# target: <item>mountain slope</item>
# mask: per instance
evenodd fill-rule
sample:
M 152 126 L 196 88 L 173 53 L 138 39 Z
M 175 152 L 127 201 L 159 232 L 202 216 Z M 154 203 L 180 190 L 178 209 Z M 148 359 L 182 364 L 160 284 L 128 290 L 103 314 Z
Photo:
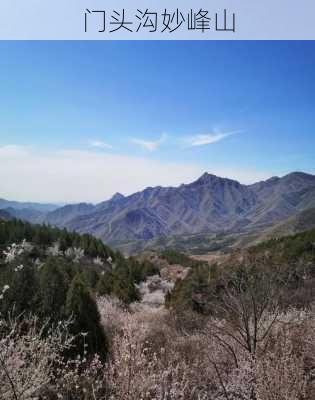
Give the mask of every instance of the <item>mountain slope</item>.
M 2 209 L 0 209 L 0 222 L 3 221 L 8 221 L 14 218 L 12 216 L 8 211 Z
M 264 238 L 279 237 L 285 236 L 313 229 L 315 228 L 315 208 L 308 208 L 285 221 L 277 225 L 267 232 L 264 236 Z
M 9 207 L 2 210 L 0 211 L 4 211 L 6 212 L 13 218 L 14 218 L 34 223 L 41 223 L 43 218 L 45 215 L 45 213 L 37 210 L 36 209 L 26 208 L 17 208 Z
M 46 213 L 54 210 L 58 208 L 58 206 L 53 204 L 38 203 L 28 202 L 21 202 L 6 200 L 1 198 L 0 201 L 0 209 L 12 208 L 15 209 L 19 210 L 24 209 L 29 209 L 38 211 Z
M 315 205 L 315 176 L 299 172 L 295 172 L 280 178 L 275 177 L 263 182 L 249 186 L 256 194 L 259 199 L 258 205 L 249 213 L 248 217 L 250 220 L 249 226 L 263 227 L 268 226 L 291 217 L 298 212 L 311 207 Z
M 46 215 L 43 222 L 54 225 L 59 226 L 64 226 L 73 219 L 82 215 L 90 213 L 94 208 L 93 204 L 82 203 L 71 205 L 66 205 L 55 210 Z
M 83 233 L 90 233 L 110 244 L 119 245 L 134 241 L 146 241 L 160 237 L 167 237 L 173 235 L 186 235 L 215 232 L 252 233 L 268 229 L 282 222 L 315 205 L 315 176 L 299 172 L 295 172 L 281 178 L 276 177 L 251 185 L 243 185 L 234 180 L 219 177 L 206 173 L 194 182 L 176 187 L 150 187 L 126 197 L 118 193 L 113 196 L 110 200 L 94 205 L 84 203 L 76 205 L 68 205 L 46 214 L 44 222 L 63 227 Z
M 257 196 L 246 186 L 232 180 L 219 178 L 213 175 L 205 174 L 193 183 L 176 188 L 172 187 L 163 187 L 147 188 L 143 191 L 127 197 L 115 196 L 108 201 L 95 206 L 89 213 L 79 215 L 71 220 L 57 221 L 58 223 L 65 224 L 68 228 L 82 232 L 90 232 L 110 243 L 132 240 L 142 240 L 149 239 L 159 236 L 177 235 L 210 231 L 218 231 L 223 227 L 230 228 L 235 221 L 247 213 L 257 203 Z M 51 222 L 51 213 L 46 220 Z M 70 210 L 66 218 L 70 215 Z

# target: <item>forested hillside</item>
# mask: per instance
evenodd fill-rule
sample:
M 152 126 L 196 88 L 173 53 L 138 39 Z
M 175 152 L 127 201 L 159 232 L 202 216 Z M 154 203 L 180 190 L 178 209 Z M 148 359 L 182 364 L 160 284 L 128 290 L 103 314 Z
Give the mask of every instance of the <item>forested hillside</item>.
M 285 289 L 282 295 L 282 301 L 289 302 L 291 306 L 308 307 L 314 299 L 315 293 L 315 229 L 294 235 L 270 240 L 244 250 L 238 250 L 223 259 L 222 263 L 213 263 L 209 265 L 198 265 L 190 270 L 188 277 L 183 281 L 178 281 L 173 291 L 168 298 L 168 306 L 179 307 L 190 307 L 201 312 L 208 313 L 216 300 L 220 299 L 220 293 L 224 292 L 224 285 L 231 284 L 245 273 L 249 275 L 250 279 L 256 279 L 262 274 L 270 274 L 275 282 L 279 282 L 279 291 Z
M 87 337 L 92 338 L 89 344 L 89 350 L 101 354 L 103 350 L 100 346 L 103 336 L 102 331 L 99 327 L 99 317 L 95 301 L 96 295 L 114 295 L 124 303 L 128 304 L 139 299 L 139 294 L 135 284 L 145 279 L 146 276 L 155 273 L 154 267 L 148 263 L 139 263 L 133 259 L 126 259 L 118 252 L 114 251 L 97 239 L 89 235 L 83 235 L 40 225 L 35 226 L 18 220 L 0 221 L 0 288 L 4 288 L 1 295 L 0 308 L 1 315 L 6 318 L 31 313 L 39 317 L 41 321 L 49 320 L 53 324 L 68 318 L 74 318 L 76 322 L 72 323 L 72 333 L 76 334 L 82 331 L 90 333 Z
M 0 398 L 6 400 L 56 399 L 101 400 L 239 400 L 313 400 L 315 395 L 314 373 L 315 367 L 315 324 L 314 311 L 315 285 L 315 230 L 263 243 L 245 250 L 239 250 L 211 264 L 193 259 L 174 250 L 144 255 L 140 259 L 126 258 L 89 235 L 80 235 L 47 226 L 35 226 L 15 220 L 0 222 L 0 382 Z M 165 282 L 169 279 L 175 281 L 175 285 L 168 284 L 169 291 L 166 295 L 166 307 L 152 308 L 136 308 L 144 282 L 151 296 L 155 295 L 159 281 L 154 276 Z

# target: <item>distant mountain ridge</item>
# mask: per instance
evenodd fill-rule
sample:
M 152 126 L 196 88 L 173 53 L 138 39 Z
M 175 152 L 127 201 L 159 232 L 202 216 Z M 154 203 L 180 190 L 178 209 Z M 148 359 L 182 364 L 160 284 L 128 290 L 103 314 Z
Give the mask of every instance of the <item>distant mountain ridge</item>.
M 267 180 L 250 185 L 244 185 L 235 180 L 219 177 L 206 173 L 194 182 L 176 187 L 150 187 L 128 196 L 117 193 L 110 199 L 95 205 L 86 203 L 75 204 L 57 208 L 44 214 L 41 218 L 41 222 L 63 227 L 82 233 L 89 233 L 114 246 L 133 241 L 147 241 L 154 238 L 211 232 L 255 232 L 268 229 L 297 215 L 301 212 L 315 206 L 315 176 L 301 172 L 294 172 L 283 177 L 273 177 Z
M 58 205 L 45 203 L 29 202 L 21 202 L 8 200 L 1 198 L 0 199 L 0 209 L 12 208 L 20 210 L 23 209 L 29 209 L 36 210 L 42 212 L 49 212 L 59 207 Z

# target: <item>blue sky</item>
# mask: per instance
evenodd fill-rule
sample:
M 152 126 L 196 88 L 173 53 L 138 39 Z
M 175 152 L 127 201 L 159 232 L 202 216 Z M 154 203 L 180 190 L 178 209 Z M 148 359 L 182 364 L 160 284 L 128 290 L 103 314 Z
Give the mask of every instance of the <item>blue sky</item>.
M 127 194 L 150 185 L 175 185 L 195 179 L 204 171 L 234 178 L 246 183 L 297 170 L 315 173 L 314 153 L 315 141 L 315 42 L 169 42 L 158 42 L 0 42 L 0 172 L 1 186 L 0 197 L 22 200 L 55 201 L 101 201 L 117 191 Z

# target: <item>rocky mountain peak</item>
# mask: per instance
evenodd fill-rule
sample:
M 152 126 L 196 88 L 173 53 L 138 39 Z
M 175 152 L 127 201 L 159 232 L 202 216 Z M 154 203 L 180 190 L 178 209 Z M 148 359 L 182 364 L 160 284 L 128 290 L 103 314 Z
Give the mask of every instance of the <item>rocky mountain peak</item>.
M 117 192 L 111 197 L 111 201 L 118 201 L 125 198 L 125 196 L 118 192 Z
M 222 179 L 222 178 L 217 177 L 216 175 L 210 174 L 206 172 L 202 175 L 194 182 L 192 182 L 200 185 L 209 184 L 215 181 Z
M 241 184 L 237 181 L 232 179 L 220 177 L 216 176 L 216 175 L 205 172 L 204 174 L 199 177 L 196 181 L 191 184 L 195 185 L 199 185 L 197 186 L 204 185 L 210 186 L 217 185 L 222 185 L 222 186 L 227 183 L 230 185 L 235 186 L 241 186 Z

